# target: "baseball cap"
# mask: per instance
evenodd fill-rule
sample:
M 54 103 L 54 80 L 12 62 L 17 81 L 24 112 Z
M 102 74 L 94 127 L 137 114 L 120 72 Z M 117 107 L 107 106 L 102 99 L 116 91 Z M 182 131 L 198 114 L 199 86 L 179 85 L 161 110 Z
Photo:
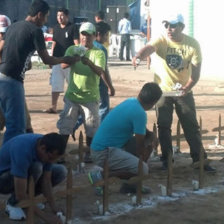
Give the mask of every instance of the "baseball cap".
M 171 14 L 165 17 L 167 18 L 162 21 L 163 23 L 166 22 L 170 23 L 171 24 L 175 24 L 180 23 L 184 24 L 184 19 L 182 15 L 183 14 Z
M 10 27 L 11 23 L 11 22 L 9 18 L 8 17 L 4 15 L 0 15 L 0 32 L 4 33 L 4 31 L 5 33 L 9 25 Z
M 95 33 L 96 33 L 96 29 L 94 25 L 92 23 L 88 22 L 86 22 L 82 23 L 82 24 L 79 31 L 81 33 L 85 31 L 86 32 L 91 35 Z

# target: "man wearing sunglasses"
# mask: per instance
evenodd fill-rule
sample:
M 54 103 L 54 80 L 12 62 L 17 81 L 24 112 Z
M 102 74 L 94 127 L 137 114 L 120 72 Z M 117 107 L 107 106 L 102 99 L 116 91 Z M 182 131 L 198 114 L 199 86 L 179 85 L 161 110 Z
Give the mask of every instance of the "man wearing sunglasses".
M 141 60 L 155 52 L 157 59 L 157 63 L 155 66 L 155 80 L 160 86 L 163 91 L 163 95 L 157 104 L 156 108 L 157 110 L 157 119 L 159 138 L 162 154 L 161 160 L 163 164 L 163 169 L 167 169 L 167 160 L 169 152 L 172 150 L 171 127 L 172 123 L 172 116 L 174 108 L 182 126 L 186 139 L 190 147 L 190 154 L 192 158 L 194 167 L 197 168 L 199 159 L 200 149 L 203 148 L 198 123 L 196 117 L 196 112 L 194 99 L 192 89 L 198 81 L 200 76 L 201 63 L 202 59 L 200 47 L 199 43 L 193 38 L 183 33 L 184 26 L 184 20 L 182 14 L 175 14 L 167 17 L 163 22 L 165 30 L 165 34 L 156 39 L 151 41 L 148 45 L 141 49 L 133 59 L 133 65 L 137 66 L 136 60 L 139 59 Z M 207 160 L 204 166 L 205 171 L 215 172 L 215 169 L 208 165 Z M 178 94 L 173 88 L 178 85 Z M 205 158 L 207 158 L 205 151 L 204 153 Z

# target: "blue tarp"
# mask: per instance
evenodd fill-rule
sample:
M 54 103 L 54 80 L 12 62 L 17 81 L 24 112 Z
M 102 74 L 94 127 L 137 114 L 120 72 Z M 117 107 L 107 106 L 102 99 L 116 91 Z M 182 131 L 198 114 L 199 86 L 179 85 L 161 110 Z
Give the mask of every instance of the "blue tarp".
M 132 26 L 132 29 L 140 29 L 140 0 L 138 0 L 128 6 L 130 9 L 130 18 Z

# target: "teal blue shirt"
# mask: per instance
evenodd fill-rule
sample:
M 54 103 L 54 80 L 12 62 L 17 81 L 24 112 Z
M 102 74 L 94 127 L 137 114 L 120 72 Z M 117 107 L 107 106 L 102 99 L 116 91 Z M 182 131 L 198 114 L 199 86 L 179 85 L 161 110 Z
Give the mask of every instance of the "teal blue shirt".
M 105 149 L 109 147 L 113 147 L 122 148 L 134 134 L 138 134 L 145 135 L 146 130 L 147 118 L 146 113 L 137 98 L 129 98 L 117 106 L 111 111 L 109 113 L 105 118 L 98 129 L 94 137 L 91 145 L 91 149 L 96 151 Z

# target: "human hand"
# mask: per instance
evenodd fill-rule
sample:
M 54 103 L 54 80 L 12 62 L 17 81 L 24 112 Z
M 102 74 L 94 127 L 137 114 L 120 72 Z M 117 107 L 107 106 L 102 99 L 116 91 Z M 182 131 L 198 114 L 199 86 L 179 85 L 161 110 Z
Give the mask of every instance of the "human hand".
M 135 56 L 135 57 L 132 58 L 132 66 L 133 64 L 135 71 L 137 67 L 140 63 L 140 59 L 139 58 Z
M 75 63 L 79 61 L 80 61 L 80 56 L 79 55 L 76 55 L 72 56 L 67 56 L 63 57 L 64 62 L 62 63 L 69 64 L 70 65 Z
M 115 90 L 113 86 L 111 86 L 108 90 L 110 96 L 114 96 L 115 94 Z
M 185 96 L 191 89 L 189 87 L 183 86 L 185 87 L 180 88 L 181 94 L 181 96 Z

